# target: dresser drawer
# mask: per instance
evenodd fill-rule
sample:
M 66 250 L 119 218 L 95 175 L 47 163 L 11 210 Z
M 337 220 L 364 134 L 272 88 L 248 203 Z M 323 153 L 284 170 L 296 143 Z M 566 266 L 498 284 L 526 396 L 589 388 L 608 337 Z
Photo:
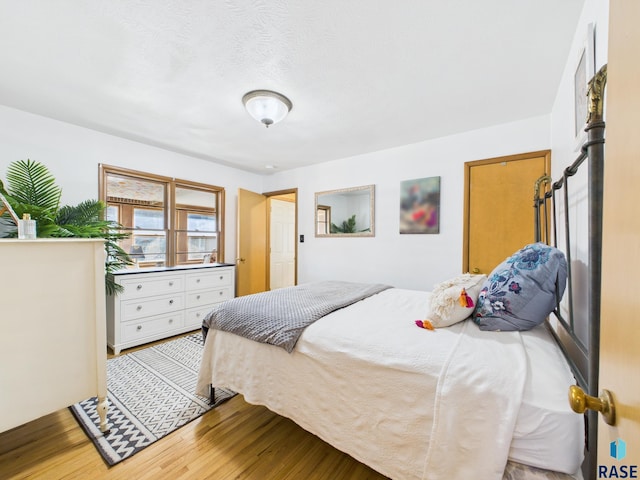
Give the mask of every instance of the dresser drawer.
M 184 292 L 178 294 L 130 300 L 121 302 L 121 322 L 126 322 L 135 319 L 182 310 L 184 307 Z
M 225 288 L 220 288 L 213 290 L 207 290 L 188 293 L 186 295 L 186 308 L 196 307 L 202 305 L 212 304 L 221 302 L 225 300 L 233 298 L 232 287 L 227 287 Z
M 158 316 L 151 319 L 144 319 L 144 321 L 132 322 L 121 326 L 121 338 L 122 342 L 127 342 L 155 335 L 159 333 L 171 331 L 184 326 L 184 312 L 180 311 L 171 314 Z
M 228 269 L 222 270 L 217 270 L 215 271 L 206 271 L 190 272 L 186 274 L 186 290 L 210 289 L 225 286 L 231 286 L 233 282 L 233 271 Z
M 158 276 L 146 275 L 145 274 L 135 275 L 131 278 L 125 278 L 119 281 L 125 290 L 118 295 L 120 300 L 143 297 L 170 294 L 177 292 L 182 292 L 184 289 L 184 274 L 174 274 Z
M 186 311 L 185 320 L 185 326 L 190 326 L 196 328 L 201 328 L 203 320 L 208 313 L 215 307 L 208 305 L 208 306 L 192 308 Z

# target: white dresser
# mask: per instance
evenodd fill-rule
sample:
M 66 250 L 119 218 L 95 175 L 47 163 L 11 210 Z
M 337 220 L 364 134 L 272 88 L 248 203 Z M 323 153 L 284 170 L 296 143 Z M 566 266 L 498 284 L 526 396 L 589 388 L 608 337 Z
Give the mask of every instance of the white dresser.
M 0 290 L 0 432 L 4 431 L 94 396 L 98 397 L 98 412 L 101 417 L 101 430 L 106 430 L 107 389 L 105 331 L 104 239 L 38 239 L 32 240 L 0 239 L 0 263 L 2 275 Z
M 235 297 L 235 266 L 227 264 L 207 264 L 194 266 L 183 266 L 150 270 L 125 270 L 114 274 L 114 280 L 124 288 L 122 293 L 107 298 L 107 343 L 116 355 L 124 349 L 201 328 L 203 318 L 215 304 Z

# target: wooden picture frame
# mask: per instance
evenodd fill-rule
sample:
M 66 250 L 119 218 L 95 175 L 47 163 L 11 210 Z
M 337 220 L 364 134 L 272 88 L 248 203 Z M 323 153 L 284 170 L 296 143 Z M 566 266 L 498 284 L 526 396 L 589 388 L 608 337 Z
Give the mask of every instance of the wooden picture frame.
M 0 192 L 0 216 L 6 212 L 8 212 L 14 221 L 17 226 L 18 224 L 19 218 L 4 195 Z
M 588 90 L 588 83 L 595 74 L 595 48 L 594 25 L 590 22 L 586 28 L 586 34 L 583 42 L 579 50 L 575 65 L 573 77 L 574 103 L 573 113 L 574 117 L 574 135 L 575 149 L 578 150 L 586 137 L 585 127 L 588 114 L 587 94 Z

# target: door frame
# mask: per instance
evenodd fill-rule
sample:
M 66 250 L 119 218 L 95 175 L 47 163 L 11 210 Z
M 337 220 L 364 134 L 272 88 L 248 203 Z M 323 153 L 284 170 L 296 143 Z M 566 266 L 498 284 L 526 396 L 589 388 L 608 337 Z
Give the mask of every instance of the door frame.
M 295 208 L 294 213 L 294 285 L 298 285 L 298 188 L 293 188 L 262 193 L 267 197 L 267 202 L 269 202 L 271 198 L 283 195 L 294 194 L 294 204 Z M 266 227 L 267 231 L 266 233 L 267 245 L 265 262 L 266 264 L 266 282 L 267 290 L 271 289 L 270 280 L 270 262 L 271 240 L 271 233 L 270 229 L 271 219 L 271 213 L 268 207 L 267 212 Z
M 462 272 L 469 272 L 469 245 L 470 223 L 469 213 L 470 211 L 470 172 L 472 167 L 491 164 L 525 160 L 530 158 L 545 157 L 545 169 L 547 174 L 551 175 L 551 150 L 542 150 L 525 153 L 464 162 L 464 180 L 463 221 L 463 239 Z M 531 207 L 533 206 L 533 184 L 531 198 L 532 202 Z M 533 221 L 533 212 L 532 214 L 532 223 Z

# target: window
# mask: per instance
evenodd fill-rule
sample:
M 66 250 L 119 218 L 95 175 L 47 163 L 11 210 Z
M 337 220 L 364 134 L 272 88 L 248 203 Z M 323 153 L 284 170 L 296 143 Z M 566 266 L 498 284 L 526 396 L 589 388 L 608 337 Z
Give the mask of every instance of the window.
M 190 263 L 195 261 L 201 263 L 205 255 L 212 255 L 214 262 L 217 258 L 218 233 L 216 209 L 217 199 L 215 193 L 194 189 L 181 185 L 175 188 L 176 203 L 175 210 L 175 220 L 177 236 L 177 247 L 178 263 Z
M 316 222 L 317 234 L 328 234 L 330 233 L 331 211 L 331 207 L 328 206 L 318 205 L 316 215 Z
M 221 210 L 224 199 L 224 189 L 219 187 L 101 165 L 100 170 L 100 199 L 107 204 L 107 218 L 120 223 L 132 236 L 120 242 L 121 247 L 130 254 L 132 259 L 141 267 L 174 265 L 202 263 L 205 258 L 215 261 L 223 261 L 222 223 Z

